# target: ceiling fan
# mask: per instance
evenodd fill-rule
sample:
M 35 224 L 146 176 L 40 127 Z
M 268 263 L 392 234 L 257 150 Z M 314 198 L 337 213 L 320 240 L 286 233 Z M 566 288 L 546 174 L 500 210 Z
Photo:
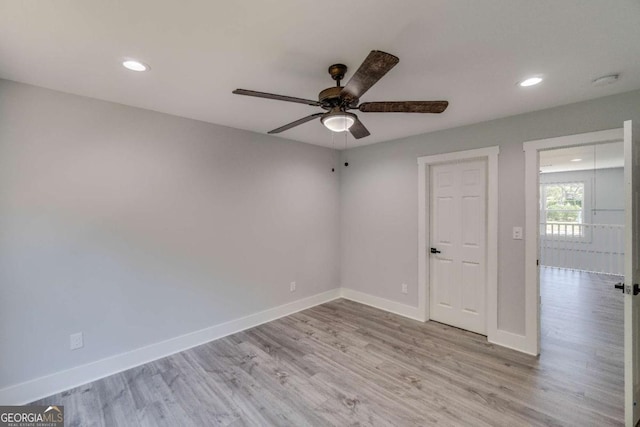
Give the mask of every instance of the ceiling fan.
M 403 101 L 381 102 L 366 102 L 359 105 L 359 98 L 399 62 L 399 57 L 380 51 L 373 50 L 367 57 L 355 73 L 344 87 L 339 86 L 347 70 L 347 66 L 343 64 L 334 64 L 329 67 L 328 72 L 337 83 L 336 87 L 330 87 L 321 91 L 317 101 L 287 96 L 242 89 L 233 90 L 234 94 L 244 95 L 298 103 L 320 107 L 327 111 L 315 113 L 270 131 L 268 133 L 273 134 L 282 132 L 315 119 L 319 118 L 325 127 L 335 132 L 343 132 L 348 130 L 357 139 L 369 136 L 369 132 L 356 115 L 348 111 L 356 109 L 361 112 L 400 113 L 442 113 L 448 106 L 448 101 Z

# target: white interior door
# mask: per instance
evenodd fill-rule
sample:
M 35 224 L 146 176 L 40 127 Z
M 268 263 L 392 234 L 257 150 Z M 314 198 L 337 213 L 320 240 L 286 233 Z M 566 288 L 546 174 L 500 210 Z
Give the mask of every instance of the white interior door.
M 432 165 L 430 172 L 430 319 L 471 331 L 486 335 L 486 286 L 487 280 L 486 253 L 487 217 L 486 213 L 487 161 L 483 159 L 463 162 Z
M 635 426 L 640 418 L 640 296 L 635 288 L 640 284 L 640 124 L 627 120 L 624 124 L 624 150 L 625 162 L 624 166 L 625 186 L 625 275 L 624 318 L 625 342 L 625 426 Z

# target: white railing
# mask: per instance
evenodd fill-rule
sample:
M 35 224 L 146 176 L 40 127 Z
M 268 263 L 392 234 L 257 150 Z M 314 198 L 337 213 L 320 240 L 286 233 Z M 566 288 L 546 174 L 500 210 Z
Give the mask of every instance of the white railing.
M 540 223 L 540 264 L 546 266 L 573 269 L 619 275 L 624 275 L 624 226 L 609 224 L 586 224 L 552 223 Z

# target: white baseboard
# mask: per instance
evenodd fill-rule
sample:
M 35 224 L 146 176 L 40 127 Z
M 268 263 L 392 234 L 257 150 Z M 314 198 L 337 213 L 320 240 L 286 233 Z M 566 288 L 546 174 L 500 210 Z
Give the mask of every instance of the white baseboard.
M 154 344 L 32 380 L 0 389 L 0 405 L 22 405 L 123 371 L 188 349 L 295 313 L 339 298 L 343 298 L 422 322 L 426 320 L 416 307 L 346 288 L 338 288 L 322 293 L 213 326 Z M 499 329 L 489 342 L 528 354 L 535 355 L 529 348 L 527 337 Z
M 424 316 L 419 311 L 418 307 L 408 305 L 383 298 L 370 295 L 362 292 L 347 288 L 341 288 L 341 295 L 343 298 L 367 305 L 412 319 L 424 322 L 425 321 Z
M 347 299 L 367 305 L 402 316 L 423 322 L 427 320 L 417 307 L 404 304 L 368 294 L 348 288 L 341 288 L 341 297 Z M 488 338 L 488 342 L 527 354 L 536 356 L 535 352 L 531 349 L 531 343 L 528 337 L 502 330 L 497 330 L 494 336 Z
M 0 405 L 22 405 L 105 377 L 185 350 L 277 319 L 317 305 L 322 304 L 341 297 L 340 288 L 328 291 L 220 324 L 137 349 L 49 375 L 11 386 L 0 390 Z
M 491 343 L 514 350 L 534 356 L 538 356 L 535 352 L 530 349 L 530 343 L 527 336 L 513 333 L 507 331 L 501 330 L 497 330 L 494 336 L 487 340 Z

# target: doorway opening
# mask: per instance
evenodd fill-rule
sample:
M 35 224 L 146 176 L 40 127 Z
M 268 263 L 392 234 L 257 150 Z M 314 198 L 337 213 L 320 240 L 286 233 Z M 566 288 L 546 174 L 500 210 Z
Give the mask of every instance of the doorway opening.
M 640 210 L 638 204 L 640 196 L 640 127 L 637 122 L 626 120 L 621 128 L 525 142 L 523 146 L 525 153 L 525 222 L 527 239 L 525 244 L 525 341 L 527 352 L 540 355 L 540 297 L 539 276 L 540 272 L 538 244 L 540 231 L 539 180 L 539 152 L 556 148 L 587 145 L 623 141 L 624 153 L 625 244 L 624 249 L 624 283 L 616 284 L 623 292 L 624 305 L 623 324 L 618 327 L 624 331 L 624 376 L 622 381 L 618 378 L 614 380 L 624 385 L 624 416 L 625 424 L 631 426 L 636 425 L 640 419 L 640 381 L 640 297 L 640 266 L 638 254 L 640 250 Z M 612 397 L 596 393 L 592 400 L 600 402 L 596 399 Z M 594 366 L 589 361 L 586 366 Z
M 624 281 L 624 223 L 625 219 L 624 168 L 624 149 L 622 141 L 567 147 L 539 151 L 539 230 L 538 239 L 540 306 L 540 357 L 542 362 L 560 366 L 560 371 L 571 371 L 577 381 L 584 382 L 585 389 L 593 388 L 593 396 L 600 396 L 601 412 L 622 422 L 624 414 L 624 296 L 621 289 L 614 289 L 615 285 Z M 565 362 L 576 366 L 561 367 Z
M 540 258 L 539 242 L 541 229 L 540 176 L 540 153 L 544 151 L 564 148 L 585 146 L 589 147 L 598 144 L 603 144 L 624 141 L 624 133 L 622 128 L 607 130 L 524 142 L 523 147 L 525 154 L 525 298 L 525 335 L 521 348 L 528 353 L 536 355 L 540 353 Z M 558 227 L 554 232 L 561 233 L 560 229 L 567 234 L 565 227 Z M 578 226 L 574 227 L 576 234 L 580 233 Z M 627 169 L 627 160 L 625 156 L 625 176 Z M 626 195 L 624 203 L 628 202 Z M 574 233 L 573 229 L 568 233 Z

